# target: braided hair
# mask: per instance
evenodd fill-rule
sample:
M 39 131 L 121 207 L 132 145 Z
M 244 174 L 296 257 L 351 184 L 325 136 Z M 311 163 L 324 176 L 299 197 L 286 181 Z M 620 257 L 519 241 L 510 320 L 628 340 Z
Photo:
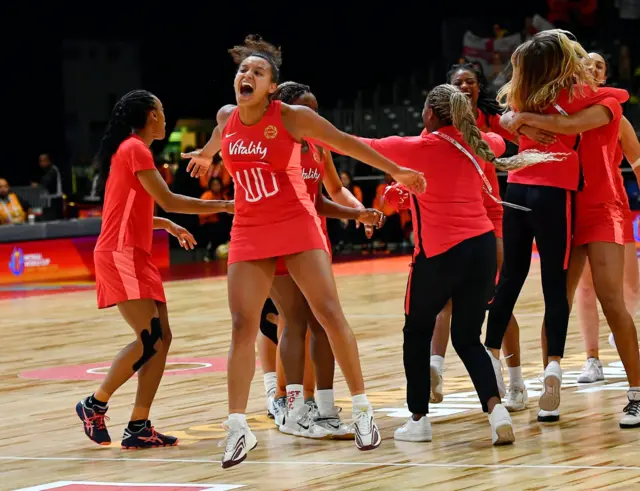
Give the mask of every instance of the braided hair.
M 451 67 L 446 76 L 447 83 L 451 83 L 454 75 L 459 71 L 465 71 L 473 74 L 478 82 L 479 93 L 478 95 L 477 106 L 478 110 L 484 113 L 485 115 L 490 116 L 503 113 L 502 109 L 495 98 L 490 95 L 487 90 L 488 81 L 483 73 L 471 63 L 466 63 L 462 64 L 456 64 Z
M 295 100 L 299 98 L 303 95 L 307 93 L 311 93 L 310 86 L 291 81 L 281 83 L 277 88 L 273 96 L 273 99 L 282 101 L 287 104 L 292 104 Z
M 263 40 L 261 36 L 257 35 L 250 35 L 245 38 L 243 45 L 238 45 L 228 50 L 231 55 L 234 62 L 239 65 L 247 58 L 254 56 L 260 57 L 268 62 L 271 67 L 272 73 L 272 81 L 278 84 L 280 73 L 280 67 L 282 63 L 282 57 L 281 48 L 273 45 Z
M 142 129 L 146 125 L 148 113 L 155 108 L 156 100 L 155 96 L 146 90 L 133 90 L 121 98 L 114 107 L 96 156 L 99 168 L 98 188 L 103 195 L 106 185 L 106 181 L 110 171 L 112 157 L 120 145 L 133 131 Z
M 471 104 L 467 96 L 454 86 L 449 84 L 442 84 L 431 90 L 427 96 L 427 103 L 443 126 L 453 125 L 460 131 L 465 141 L 472 149 L 474 153 L 482 159 L 493 164 L 498 169 L 508 171 L 516 170 L 534 164 L 562 160 L 561 156 L 566 154 L 550 153 L 545 153 L 534 150 L 525 151 L 509 158 L 496 158 L 489 146 L 481 137 L 481 133 L 476 124 L 475 117 L 472 111 Z

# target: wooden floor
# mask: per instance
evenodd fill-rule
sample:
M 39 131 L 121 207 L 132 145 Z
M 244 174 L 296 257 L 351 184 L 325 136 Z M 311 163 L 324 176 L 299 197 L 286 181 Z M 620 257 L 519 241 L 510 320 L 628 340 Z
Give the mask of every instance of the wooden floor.
M 115 309 L 97 311 L 94 291 L 0 301 L 2 345 L 0 361 L 0 490 L 51 489 L 44 484 L 63 482 L 203 484 L 192 490 L 219 489 L 294 490 L 347 489 L 351 490 L 466 489 L 640 489 L 640 429 L 622 431 L 617 425 L 626 401 L 627 384 L 616 352 L 605 342 L 609 332 L 604 323 L 600 338 L 607 380 L 599 384 L 577 386 L 575 380 L 584 360 L 578 327 L 572 315 L 565 361 L 560 423 L 540 424 L 536 420 L 541 368 L 538 340 L 543 307 L 536 261 L 516 311 L 522 330 L 523 366 L 531 400 L 529 410 L 514 415 L 517 443 L 511 447 L 492 448 L 487 418 L 482 412 L 465 370 L 451 348 L 447 355 L 444 403 L 432 406 L 433 443 L 394 442 L 393 432 L 408 416 L 404 403 L 404 377 L 401 352 L 404 294 L 409 258 L 398 258 L 335 266 L 342 304 L 358 340 L 369 398 L 374 405 L 384 441 L 375 452 L 359 452 L 352 442 L 317 442 L 282 435 L 266 417 L 262 371 L 257 367 L 249 404 L 249 421 L 260 443 L 244 464 L 230 470 L 221 470 L 219 442 L 225 437 L 221 424 L 226 415 L 226 381 L 224 368 L 230 337 L 225 278 L 175 282 L 165 285 L 174 336 L 171 358 L 152 413 L 154 425 L 181 438 L 180 447 L 122 453 L 118 442 L 129 415 L 136 385 L 132 379 L 112 398 L 109 426 L 114 443 L 111 447 L 97 447 L 86 438 L 73 409 L 77 401 L 95 390 L 112 357 L 132 336 Z M 335 388 L 345 416 L 350 418 L 350 401 L 341 374 Z M 63 491 L 85 489 L 82 485 L 58 484 Z

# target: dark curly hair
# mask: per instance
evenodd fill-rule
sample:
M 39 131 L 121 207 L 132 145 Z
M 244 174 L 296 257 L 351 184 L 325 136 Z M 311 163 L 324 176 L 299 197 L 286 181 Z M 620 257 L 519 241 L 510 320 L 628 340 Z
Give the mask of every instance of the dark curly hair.
M 448 84 L 452 83 L 453 76 L 459 71 L 466 71 L 475 75 L 479 88 L 477 106 L 479 110 L 489 116 L 499 114 L 501 114 L 503 111 L 496 99 L 489 94 L 487 90 L 488 84 L 485 75 L 471 63 L 466 63 L 462 64 L 456 64 L 451 67 L 446 76 L 446 83 Z
M 273 45 L 263 40 L 261 36 L 257 35 L 250 35 L 245 38 L 243 45 L 238 45 L 228 50 L 231 55 L 234 62 L 239 65 L 248 57 L 255 56 L 265 59 L 270 64 L 272 71 L 272 78 L 273 82 L 278 83 L 280 74 L 280 67 L 282 63 L 282 57 L 281 48 Z

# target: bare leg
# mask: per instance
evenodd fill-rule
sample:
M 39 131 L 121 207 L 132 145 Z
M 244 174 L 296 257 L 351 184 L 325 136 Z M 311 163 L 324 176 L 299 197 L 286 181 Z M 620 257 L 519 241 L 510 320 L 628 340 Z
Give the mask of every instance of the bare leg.
M 450 299 L 437 317 L 436 320 L 435 328 L 431 346 L 431 354 L 440 356 L 444 358 L 446 353 L 447 346 L 449 342 L 452 305 Z
M 286 386 L 287 382 L 283 364 L 282 363 L 281 355 L 280 342 L 277 347 L 276 354 L 276 363 L 277 385 L 276 392 L 274 397 L 277 398 L 286 396 Z M 278 320 L 277 327 L 277 331 L 278 339 L 281 339 L 284 328 L 284 318 L 280 316 Z
M 275 344 L 260 332 L 259 331 L 257 338 L 258 353 L 262 368 L 264 373 L 271 373 L 276 371 L 276 358 L 277 348 Z
M 637 254 L 635 243 L 625 244 L 624 287 L 624 295 L 626 307 L 632 318 L 635 318 L 638 303 L 639 291 L 639 270 Z
M 163 329 L 156 304 L 152 299 L 129 300 L 118 304 L 119 310 L 124 319 L 132 328 L 136 334 L 137 339 L 124 348 L 117 356 L 113 362 L 105 379 L 95 394 L 95 399 L 106 403 L 114 392 L 133 376 L 136 371 L 140 370 L 139 376 L 145 377 L 149 385 L 143 387 L 139 379 L 136 408 L 140 403 L 141 407 L 133 412 L 137 419 L 147 419 L 151 403 L 163 374 L 166 354 L 162 339 L 156 339 L 153 346 L 156 353 L 145 363 L 140 368 L 136 364 L 143 357 L 144 347 L 143 339 L 150 340 L 154 338 L 154 329 L 152 321 Z M 169 330 L 169 343 L 171 336 Z
M 252 379 L 255 373 L 255 343 L 259 329 L 261 312 L 270 290 L 275 270 L 275 259 L 255 261 L 239 262 L 230 265 L 228 271 L 228 288 L 229 304 L 232 321 L 232 340 L 229 353 L 227 378 L 229 405 L 229 414 L 245 414 Z
M 328 255 L 324 250 L 313 250 L 285 257 L 287 268 L 291 276 L 300 288 L 316 318 L 325 329 L 337 362 L 342 370 L 352 396 L 364 394 L 364 384 L 356 339 L 345 317 L 338 299 L 338 294 Z
M 623 288 L 624 264 L 624 247 L 614 243 L 596 242 L 588 245 L 588 253 L 591 266 L 594 287 L 605 316 L 616 340 L 616 346 L 627 375 L 631 387 L 640 387 L 640 359 L 638 351 L 638 341 L 636 329 L 634 322 L 626 308 L 624 301 Z
M 304 399 L 307 400 L 314 397 L 316 381 L 314 365 L 311 358 L 310 349 L 311 332 L 308 328 L 305 336 L 304 359 L 304 366 L 303 387 Z
M 584 341 L 587 358 L 599 358 L 598 336 L 599 334 L 599 317 L 597 305 L 597 299 L 593 284 L 589 262 L 587 261 L 576 292 L 576 304 L 579 324 L 582 336 Z

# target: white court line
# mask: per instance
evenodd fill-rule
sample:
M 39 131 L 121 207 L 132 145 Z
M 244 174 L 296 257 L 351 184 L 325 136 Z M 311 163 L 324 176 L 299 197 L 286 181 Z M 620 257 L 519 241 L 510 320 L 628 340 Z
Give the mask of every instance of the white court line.
M 144 483 L 100 482 L 78 481 L 59 481 L 51 483 L 15 490 L 18 491 L 45 491 L 63 487 L 77 485 L 111 487 L 118 488 L 127 487 L 137 487 L 141 488 L 146 487 L 157 488 L 161 487 L 200 488 L 201 491 L 227 491 L 244 487 L 246 485 L 211 484 L 184 484 L 162 483 Z
M 445 463 L 405 463 L 383 462 L 343 462 L 321 461 L 257 461 L 245 460 L 242 465 L 286 465 L 299 466 L 304 465 L 327 466 L 349 466 L 372 467 L 436 468 L 487 469 L 546 469 L 569 470 L 615 470 L 640 471 L 640 466 L 579 465 L 549 464 L 467 464 Z M 89 462 L 112 461 L 127 461 L 157 463 L 173 463 L 220 464 L 220 460 L 198 459 L 172 459 L 150 458 L 128 458 L 124 457 L 112 458 L 68 457 L 32 457 L 10 456 L 0 456 L 0 461 L 85 461 Z

